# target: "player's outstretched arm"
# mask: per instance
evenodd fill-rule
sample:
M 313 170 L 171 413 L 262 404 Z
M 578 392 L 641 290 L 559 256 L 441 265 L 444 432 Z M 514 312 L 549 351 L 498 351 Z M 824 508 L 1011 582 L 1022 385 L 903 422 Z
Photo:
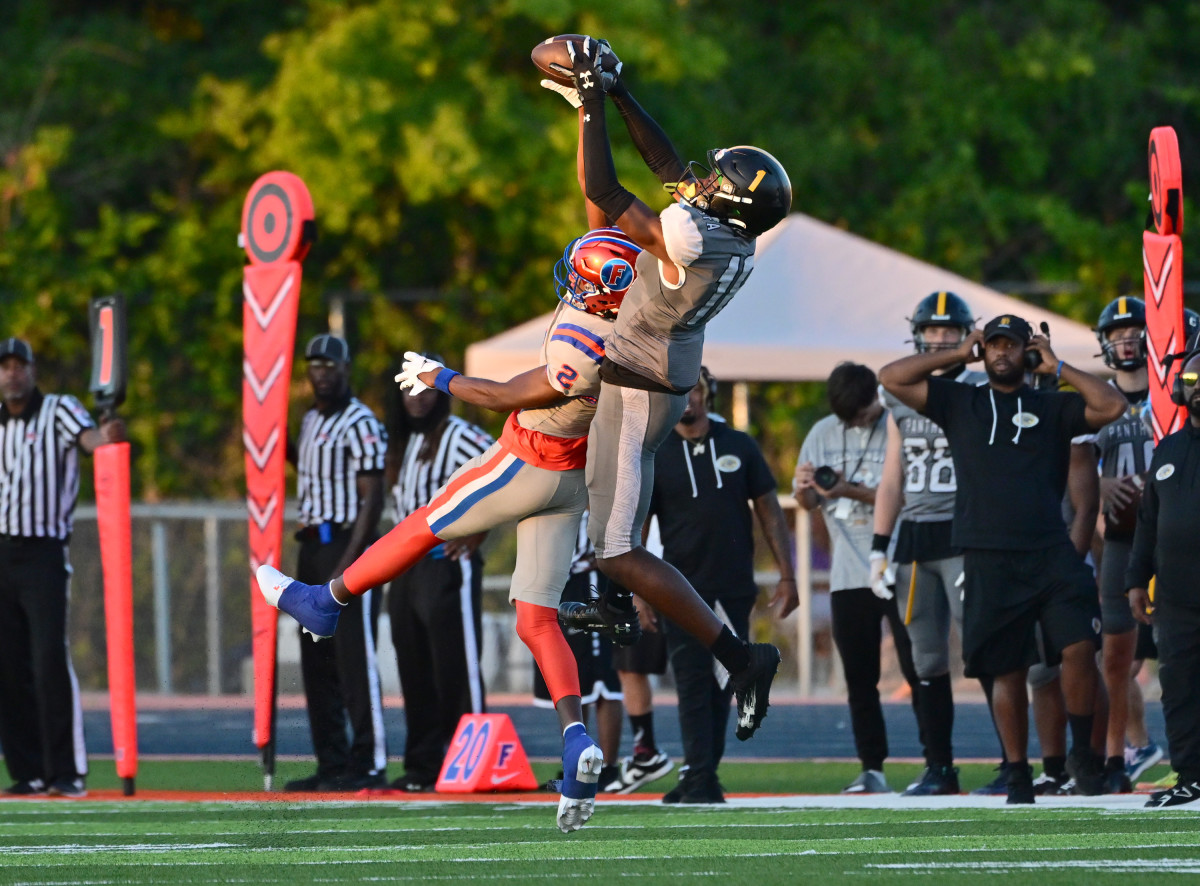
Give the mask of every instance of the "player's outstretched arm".
M 674 264 L 667 252 L 658 215 L 632 193 L 623 187 L 617 177 L 606 126 L 604 79 L 598 71 L 598 49 L 586 39 L 583 46 L 569 45 L 574 64 L 572 74 L 582 105 L 580 138 L 585 196 L 641 247 L 670 266 Z
M 539 366 L 504 382 L 498 382 L 480 378 L 457 375 L 449 382 L 449 394 L 466 403 L 499 412 L 508 412 L 518 409 L 543 407 L 565 400 L 563 394 L 552 386 L 548 380 L 545 366 Z M 426 372 L 431 381 L 433 376 Z
M 565 399 L 562 393 L 550 384 L 545 366 L 537 367 L 504 382 L 465 376 L 415 352 L 406 352 L 402 370 L 395 378 L 400 389 L 414 395 L 429 388 L 437 388 L 467 403 L 499 412 L 508 412 L 518 409 L 548 406 Z

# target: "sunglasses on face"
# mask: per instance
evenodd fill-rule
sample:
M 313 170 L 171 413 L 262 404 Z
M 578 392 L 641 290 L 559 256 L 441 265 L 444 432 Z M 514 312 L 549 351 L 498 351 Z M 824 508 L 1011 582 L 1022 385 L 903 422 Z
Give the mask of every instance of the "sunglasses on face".
M 1195 387 L 1200 379 L 1200 372 L 1192 371 L 1194 372 L 1184 372 L 1180 374 L 1181 381 L 1184 387 Z

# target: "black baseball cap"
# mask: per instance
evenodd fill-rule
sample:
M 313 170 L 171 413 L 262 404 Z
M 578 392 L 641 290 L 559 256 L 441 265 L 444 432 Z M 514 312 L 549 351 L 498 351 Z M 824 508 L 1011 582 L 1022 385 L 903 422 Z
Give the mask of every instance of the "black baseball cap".
M 325 359 L 337 362 L 348 363 L 350 359 L 349 347 L 344 338 L 327 333 L 316 335 L 306 346 L 304 355 L 306 360 Z
M 21 339 L 14 337 L 10 337 L 0 341 L 0 360 L 10 356 L 15 356 L 28 364 L 34 363 L 34 357 L 32 349 L 29 343 Z
M 1006 314 L 994 318 L 985 325 L 983 332 L 985 343 L 998 336 L 1005 336 L 1023 345 L 1028 344 L 1033 334 L 1033 329 L 1027 321 L 1015 315 Z

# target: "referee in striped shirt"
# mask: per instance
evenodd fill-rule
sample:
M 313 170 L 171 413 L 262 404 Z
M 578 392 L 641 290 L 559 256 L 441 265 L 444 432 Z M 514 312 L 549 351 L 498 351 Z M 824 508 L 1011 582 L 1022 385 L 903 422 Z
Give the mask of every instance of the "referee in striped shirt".
M 370 409 L 351 394 L 349 379 L 350 351 L 344 338 L 321 333 L 306 345 L 307 375 L 316 403 L 303 417 L 296 454 L 301 529 L 297 532 L 300 548 L 296 577 L 308 583 L 323 583 L 340 574 L 375 540 L 384 497 L 383 475 L 387 445 L 386 431 Z M 314 775 L 286 783 L 285 790 L 350 791 L 385 785 L 387 757 L 375 641 L 382 597 L 376 588 L 351 601 L 341 619 L 343 628 L 332 638 L 320 643 L 301 631 L 301 667 L 317 769 Z M 347 739 L 347 719 L 352 737 Z
M 432 790 L 440 773 L 445 754 L 463 713 L 484 713 L 484 688 L 480 669 L 481 639 L 482 561 L 477 549 L 486 532 L 442 543 L 409 570 L 391 582 L 388 602 L 390 622 L 405 705 L 406 734 L 405 773 L 391 784 L 394 789 L 415 792 Z M 397 523 L 425 505 L 460 466 L 488 451 L 494 441 L 485 431 L 450 413 L 450 395 L 433 388 L 414 396 L 398 396 L 401 403 L 389 420 L 388 476 Z
M 0 748 L 13 783 L 4 794 L 84 797 L 87 763 L 78 686 L 69 656 L 67 617 L 71 570 L 67 551 L 79 486 L 78 449 L 90 455 L 100 444 L 125 440 L 124 423 L 114 419 L 97 428 L 81 402 L 69 394 L 44 394 L 37 388 L 32 347 L 19 338 L 0 340 L 0 623 L 5 631 L 0 647 Z

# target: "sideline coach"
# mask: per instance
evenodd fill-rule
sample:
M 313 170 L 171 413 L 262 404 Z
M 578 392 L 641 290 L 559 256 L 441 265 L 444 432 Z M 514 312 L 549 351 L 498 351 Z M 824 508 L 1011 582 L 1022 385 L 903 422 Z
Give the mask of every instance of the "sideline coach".
M 1200 353 L 1192 352 L 1175 384 L 1177 393 L 1188 407 L 1189 419 L 1182 429 L 1163 438 L 1154 453 L 1140 507 L 1126 578 L 1132 612 L 1141 623 L 1150 624 L 1148 586 L 1152 575 L 1157 575 L 1153 619 L 1159 654 L 1159 674 L 1171 765 L 1178 774 L 1176 787 L 1154 795 L 1146 806 L 1159 807 L 1182 805 L 1200 800 L 1200 701 L 1195 693 L 1200 673 L 1200 570 L 1196 555 L 1198 527 L 1200 519 Z
M 1063 686 L 1073 742 L 1066 766 L 1084 793 L 1100 793 L 1104 781 L 1099 761 L 1090 747 L 1097 671 L 1094 660 L 1100 629 L 1097 589 L 1092 575 L 1072 544 L 1060 511 L 1067 480 L 1072 438 L 1103 428 L 1123 414 L 1127 404 L 1120 392 L 1100 379 L 1057 360 L 1046 336 L 1033 336 L 1031 326 L 1018 316 L 1004 315 L 971 332 L 957 349 L 912 355 L 885 366 L 879 376 L 887 391 L 942 426 L 950 443 L 958 484 L 952 539 L 964 552 L 964 617 L 963 650 L 967 676 L 994 678 L 993 712 L 1008 761 L 1008 803 L 1033 803 L 1033 789 L 1027 759 L 1028 727 L 1027 668 L 1038 660 L 1034 626 L 1041 624 L 1050 665 L 1062 662 Z M 982 355 L 989 384 L 974 388 L 929 375 L 951 365 L 978 361 Z M 1053 376 L 1079 393 L 1036 390 L 1025 383 L 1025 372 Z

